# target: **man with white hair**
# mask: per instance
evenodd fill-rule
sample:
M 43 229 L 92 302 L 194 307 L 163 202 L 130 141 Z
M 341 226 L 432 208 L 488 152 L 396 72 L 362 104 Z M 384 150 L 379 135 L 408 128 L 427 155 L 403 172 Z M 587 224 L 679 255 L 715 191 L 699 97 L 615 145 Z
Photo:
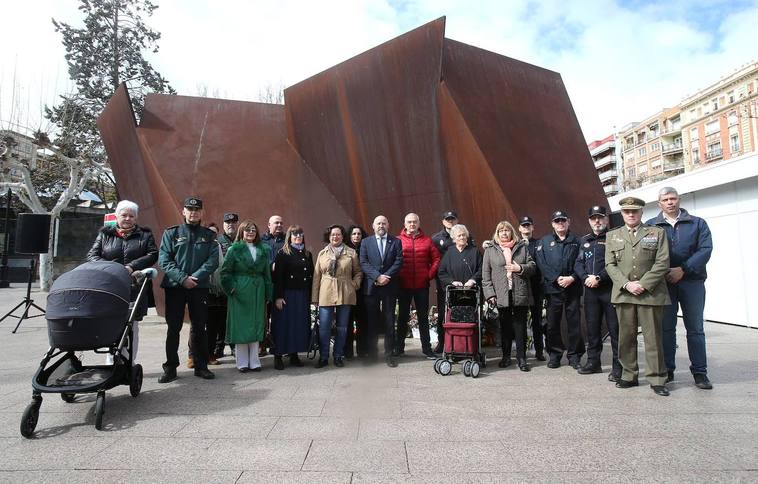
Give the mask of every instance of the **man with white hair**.
M 670 252 L 670 268 L 666 276 L 671 305 L 666 308 L 663 319 L 663 346 L 668 381 L 673 381 L 675 366 L 677 314 L 680 306 L 682 310 L 690 362 L 690 369 L 697 387 L 701 389 L 712 389 L 712 385 L 707 375 L 707 364 L 703 317 L 705 298 L 706 265 L 710 259 L 713 246 L 710 229 L 703 219 L 692 215 L 680 207 L 680 199 L 677 191 L 672 187 L 664 187 L 658 193 L 658 204 L 661 210 L 658 216 L 647 221 L 646 224 L 658 226 L 667 232 Z

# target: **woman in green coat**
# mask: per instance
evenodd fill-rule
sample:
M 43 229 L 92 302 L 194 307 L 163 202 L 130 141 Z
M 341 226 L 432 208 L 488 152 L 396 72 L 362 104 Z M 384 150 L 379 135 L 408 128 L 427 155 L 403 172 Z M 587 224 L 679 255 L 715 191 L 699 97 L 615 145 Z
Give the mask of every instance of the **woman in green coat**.
M 226 341 L 231 344 L 235 344 L 236 366 L 240 372 L 261 371 L 261 364 L 259 358 L 259 343 L 264 339 L 266 324 L 266 303 L 271 301 L 273 289 L 269 261 L 269 247 L 261 241 L 257 225 L 249 219 L 240 223 L 235 241 L 228 250 L 221 271 L 221 284 L 228 297 L 228 307 L 226 325 Z

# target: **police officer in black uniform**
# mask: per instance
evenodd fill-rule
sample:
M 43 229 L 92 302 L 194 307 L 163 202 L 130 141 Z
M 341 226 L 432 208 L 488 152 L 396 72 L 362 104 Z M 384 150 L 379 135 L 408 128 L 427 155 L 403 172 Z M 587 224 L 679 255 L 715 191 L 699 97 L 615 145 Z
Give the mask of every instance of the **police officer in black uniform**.
M 230 246 L 234 241 L 238 227 L 239 217 L 237 213 L 228 212 L 223 215 L 223 228 L 222 233 L 218 234 L 217 241 L 221 247 L 222 255 L 225 256 Z M 219 312 L 219 318 L 223 312 L 224 323 L 218 326 L 218 332 L 216 337 L 214 355 L 217 359 L 224 356 L 225 338 L 225 323 L 227 307 L 227 299 L 225 295 L 219 295 L 216 302 L 218 303 L 216 310 Z M 234 345 L 229 344 L 234 354 Z
M 165 318 L 168 326 L 165 349 L 166 353 L 166 361 L 163 365 L 163 374 L 159 379 L 159 383 L 167 383 L 177 378 L 179 336 L 187 306 L 191 322 L 191 347 L 195 350 L 194 359 L 194 375 L 206 379 L 212 379 L 216 376 L 207 369 L 208 355 L 206 325 L 208 314 L 207 301 L 211 275 L 218 267 L 218 245 L 215 232 L 201 225 L 203 203 L 199 198 L 192 197 L 185 199 L 183 212 L 184 224 L 167 228 L 162 237 L 159 253 L 159 266 L 165 273 L 161 286 L 165 292 Z
M 612 370 L 608 377 L 609 381 L 617 382 L 620 377 L 622 369 L 618 359 L 618 318 L 614 307 L 610 302 L 612 286 L 612 282 L 605 269 L 605 257 L 606 235 L 608 228 L 608 220 L 606 208 L 601 206 L 594 206 L 589 209 L 589 222 L 592 232 L 584 236 L 581 240 L 581 247 L 575 265 L 575 272 L 584 287 L 584 308 L 588 341 L 586 363 L 578 370 L 578 374 L 593 374 L 602 372 L 601 363 L 602 341 L 601 324 L 604 315 L 611 339 L 612 356 Z
M 580 309 L 581 283 L 574 271 L 574 266 L 579 250 L 579 239 L 569 231 L 570 221 L 568 214 L 564 211 L 559 210 L 551 214 L 553 233 L 544 236 L 537 245 L 536 262 L 542 274 L 544 290 L 547 296 L 547 328 L 549 359 L 548 368 L 560 368 L 564 350 L 570 364 L 575 369 L 581 368 L 581 358 L 585 351 L 580 324 Z M 564 345 L 561 332 L 561 322 L 564 311 L 566 316 L 567 326 L 568 346 Z
M 544 350 L 544 341 L 545 329 L 543 325 L 542 313 L 544 305 L 544 292 L 542 282 L 542 276 L 538 268 L 530 279 L 534 304 L 529 308 L 534 348 L 535 350 L 535 358 L 540 361 L 545 361 Z M 539 241 L 533 235 L 534 226 L 533 220 L 530 216 L 526 215 L 519 218 L 519 231 L 522 239 L 526 241 L 529 254 L 533 260 L 536 260 L 536 248 Z

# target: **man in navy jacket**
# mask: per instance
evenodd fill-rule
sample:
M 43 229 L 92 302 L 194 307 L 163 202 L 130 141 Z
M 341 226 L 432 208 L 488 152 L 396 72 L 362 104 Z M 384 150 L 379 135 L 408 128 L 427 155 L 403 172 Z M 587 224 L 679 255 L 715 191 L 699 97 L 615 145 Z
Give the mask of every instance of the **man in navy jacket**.
M 360 263 L 365 276 L 364 292 L 369 324 L 368 341 L 370 356 L 376 357 L 377 331 L 379 324 L 384 324 L 384 353 L 387 365 L 391 367 L 396 367 L 397 363 L 394 358 L 395 350 L 395 308 L 399 287 L 399 273 L 402 266 L 402 245 L 400 240 L 388 233 L 389 227 L 388 219 L 384 215 L 380 215 L 375 218 L 373 223 L 374 235 L 362 240 L 360 251 Z
M 668 371 L 667 382 L 674 380 L 676 344 L 677 309 L 681 306 L 687 335 L 687 346 L 691 365 L 690 369 L 697 387 L 703 389 L 713 389 L 707 375 L 707 362 L 703 318 L 705 294 L 706 265 L 710 258 L 713 246 L 709 227 L 703 219 L 689 214 L 686 210 L 680 208 L 680 199 L 677 191 L 671 187 L 664 187 L 659 191 L 658 204 L 661 210 L 658 216 L 647 221 L 647 225 L 656 225 L 666 230 L 669 243 L 670 261 L 670 268 L 666 278 L 671 304 L 664 312 L 663 325 L 663 344 L 665 363 Z

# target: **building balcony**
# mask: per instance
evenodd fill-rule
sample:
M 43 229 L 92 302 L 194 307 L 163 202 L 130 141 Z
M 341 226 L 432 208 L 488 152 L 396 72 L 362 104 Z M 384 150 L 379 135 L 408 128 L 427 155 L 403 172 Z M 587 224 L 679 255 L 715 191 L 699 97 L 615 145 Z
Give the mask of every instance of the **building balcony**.
M 604 166 L 611 164 L 615 164 L 618 158 L 614 155 L 609 155 L 594 161 L 594 165 L 596 169 L 598 169 Z
M 706 154 L 706 160 L 708 161 L 712 161 L 723 157 L 723 150 L 721 149 L 714 149 L 709 151 Z
M 593 157 L 615 148 L 615 140 L 611 140 L 604 143 L 590 150 L 590 153 Z
M 672 127 L 663 129 L 660 134 L 663 136 L 668 136 L 678 134 L 682 132 L 680 124 Z
M 681 143 L 673 143 L 669 144 L 663 144 L 662 147 L 662 153 L 665 155 L 675 154 L 680 153 L 683 151 L 683 147 Z
M 615 184 L 604 185 L 603 188 L 606 195 L 607 196 L 611 196 L 617 194 L 619 190 L 618 184 L 614 183 Z
M 613 169 L 598 174 L 600 181 L 603 182 L 618 177 L 618 173 L 617 170 Z
M 676 161 L 667 161 L 663 163 L 663 171 L 668 174 L 672 172 L 684 171 L 684 161 L 680 159 Z

